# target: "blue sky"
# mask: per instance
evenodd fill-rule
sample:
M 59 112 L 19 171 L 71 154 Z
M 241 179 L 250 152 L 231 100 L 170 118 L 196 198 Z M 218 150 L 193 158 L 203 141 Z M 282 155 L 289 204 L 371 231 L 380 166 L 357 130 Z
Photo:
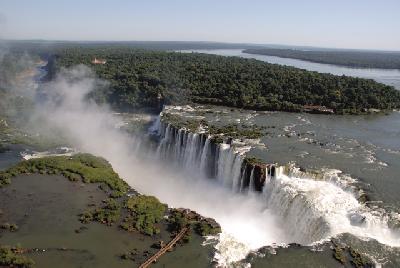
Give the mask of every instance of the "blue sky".
M 141 1 L 129 0 L 0 0 L 0 38 L 7 39 L 91 40 L 157 40 L 210 41 L 302 45 L 329 47 L 376 49 L 400 50 L 400 0 L 263 0 L 145 0 Z

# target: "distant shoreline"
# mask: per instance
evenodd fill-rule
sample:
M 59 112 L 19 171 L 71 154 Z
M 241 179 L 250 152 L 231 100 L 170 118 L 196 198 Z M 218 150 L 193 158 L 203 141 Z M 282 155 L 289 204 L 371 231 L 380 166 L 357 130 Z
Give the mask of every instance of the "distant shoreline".
M 321 51 L 309 50 L 285 49 L 263 48 L 257 49 L 245 49 L 241 52 L 249 54 L 263 55 L 302 60 L 317 63 L 326 64 L 330 64 L 338 66 L 343 66 L 356 68 L 394 70 L 400 70 L 400 52 L 375 52 L 353 51 Z

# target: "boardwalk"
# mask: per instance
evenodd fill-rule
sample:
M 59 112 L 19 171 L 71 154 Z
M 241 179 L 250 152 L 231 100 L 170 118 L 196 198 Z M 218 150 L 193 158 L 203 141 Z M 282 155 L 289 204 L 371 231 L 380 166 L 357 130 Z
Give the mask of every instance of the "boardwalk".
M 156 261 L 159 257 L 160 257 L 170 249 L 185 235 L 189 228 L 185 227 L 176 235 L 174 239 L 169 242 L 166 246 L 162 248 L 155 254 L 151 257 L 145 262 L 138 267 L 140 268 L 146 268 Z

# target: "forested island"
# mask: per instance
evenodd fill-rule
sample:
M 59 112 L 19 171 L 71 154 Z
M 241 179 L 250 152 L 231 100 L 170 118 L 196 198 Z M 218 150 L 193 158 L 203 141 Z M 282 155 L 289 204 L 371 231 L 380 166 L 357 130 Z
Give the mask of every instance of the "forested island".
M 243 50 L 244 53 L 253 54 L 273 56 L 297 59 L 309 61 L 318 63 L 331 64 L 351 67 L 370 68 L 395 69 L 400 69 L 400 52 L 357 51 L 339 50 L 309 50 L 287 49 L 263 48 L 259 48 L 253 49 L 252 48 Z
M 187 53 L 141 50 L 123 47 L 108 47 L 86 48 L 79 47 L 60 50 L 49 61 L 49 73 L 51 77 L 63 67 L 69 67 L 79 64 L 85 64 L 91 66 L 99 77 L 110 82 L 107 86 L 98 87 L 91 95 L 96 101 L 110 103 L 114 108 L 123 109 L 130 109 L 148 107 L 159 107 L 162 103 L 173 104 L 188 102 L 222 105 L 248 109 L 300 112 L 313 107 L 321 107 L 338 114 L 348 113 L 355 114 L 363 113 L 371 109 L 388 110 L 400 107 L 400 92 L 389 86 L 378 83 L 372 80 L 313 72 L 301 69 L 262 62 L 257 60 L 192 53 Z M 92 64 L 95 58 L 105 60 L 105 64 Z

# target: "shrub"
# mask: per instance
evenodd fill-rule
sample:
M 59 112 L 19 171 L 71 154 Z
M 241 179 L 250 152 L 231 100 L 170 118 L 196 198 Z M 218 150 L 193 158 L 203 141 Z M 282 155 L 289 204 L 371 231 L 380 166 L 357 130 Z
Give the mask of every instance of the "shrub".
M 156 197 L 150 196 L 141 195 L 128 198 L 126 203 L 126 207 L 131 215 L 125 218 L 125 222 L 120 226 L 127 230 L 132 230 L 134 225 L 135 229 L 142 233 L 149 235 L 157 234 L 160 230 L 154 225 L 159 222 L 163 217 L 165 213 L 167 206 L 159 201 Z
M 18 248 L 13 248 L 5 246 L 0 246 L 0 266 L 12 267 L 29 268 L 34 266 L 35 262 L 31 259 L 18 253 L 22 250 Z

